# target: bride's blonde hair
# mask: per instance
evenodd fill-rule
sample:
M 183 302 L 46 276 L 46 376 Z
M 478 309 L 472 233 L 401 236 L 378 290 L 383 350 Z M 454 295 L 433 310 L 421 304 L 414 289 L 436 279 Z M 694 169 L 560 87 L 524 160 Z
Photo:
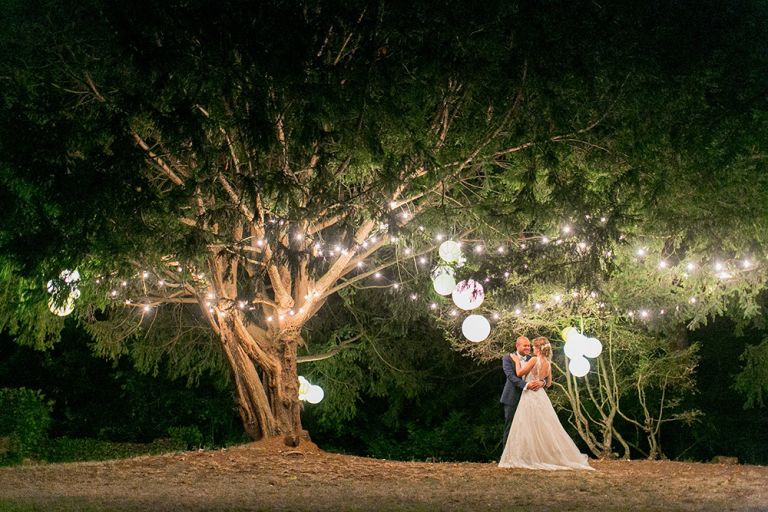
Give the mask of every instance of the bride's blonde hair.
M 533 346 L 538 347 L 541 352 L 542 356 L 549 360 L 551 359 L 552 353 L 552 349 L 550 343 L 546 337 L 538 337 L 533 340 Z

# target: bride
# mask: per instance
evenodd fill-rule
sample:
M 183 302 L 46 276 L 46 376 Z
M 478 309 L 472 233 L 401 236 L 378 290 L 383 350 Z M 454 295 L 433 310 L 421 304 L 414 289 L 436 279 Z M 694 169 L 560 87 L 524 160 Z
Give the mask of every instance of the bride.
M 498 467 L 554 470 L 569 469 L 577 469 L 594 470 L 589 466 L 587 456 L 581 453 L 563 428 L 545 391 L 524 389 L 517 410 L 515 414 L 500 462 Z M 518 377 L 526 376 L 526 381 L 546 379 L 549 388 L 552 383 L 551 362 L 551 346 L 546 338 L 540 337 L 533 340 L 534 356 L 527 362 L 521 362 L 517 355 L 512 356 Z

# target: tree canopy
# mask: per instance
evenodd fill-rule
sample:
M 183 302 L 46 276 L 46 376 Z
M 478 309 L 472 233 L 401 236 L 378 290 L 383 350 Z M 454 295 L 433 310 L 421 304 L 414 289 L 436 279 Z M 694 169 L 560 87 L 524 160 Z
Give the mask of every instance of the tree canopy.
M 338 292 L 368 285 L 383 272 L 388 282 L 422 282 L 438 241 L 437 233 L 507 251 L 496 259 L 499 309 L 529 300 L 533 285 L 556 284 L 564 289 L 597 288 L 622 315 L 648 308 L 667 309 L 670 328 L 729 312 L 748 321 L 760 321 L 764 306 L 768 190 L 765 153 L 767 68 L 766 7 L 760 2 L 611 3 L 423 2 L 182 2 L 118 5 L 107 2 L 8 1 L 0 32 L 0 79 L 3 83 L 0 128 L 0 198 L 8 210 L 0 221 L 4 304 L 0 324 L 23 342 L 42 346 L 54 339 L 63 322 L 47 313 L 50 279 L 60 307 L 79 286 L 74 313 L 95 338 L 98 354 L 114 357 L 130 353 L 139 366 L 152 371 L 165 359 L 171 371 L 195 378 L 205 372 L 227 373 L 233 381 L 245 428 L 252 437 L 282 434 L 295 441 L 300 430 L 297 363 L 326 356 L 306 346 L 308 327 Z M 688 279 L 680 274 L 691 261 L 701 268 L 718 264 L 727 268 Z M 360 337 L 350 331 L 326 349 L 335 354 Z M 74 284 L 58 278 L 62 270 L 77 268 L 82 278 Z M 676 271 L 659 275 L 658 260 L 668 262 Z M 481 271 L 483 263 L 470 263 L 462 272 Z M 423 285 L 412 284 L 418 298 L 428 294 Z M 576 226 L 570 237 L 561 232 L 565 224 Z

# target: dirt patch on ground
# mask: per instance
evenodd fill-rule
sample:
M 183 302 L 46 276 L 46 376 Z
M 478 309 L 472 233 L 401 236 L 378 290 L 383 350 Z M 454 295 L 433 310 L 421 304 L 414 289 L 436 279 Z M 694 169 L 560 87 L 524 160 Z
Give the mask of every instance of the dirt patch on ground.
M 307 441 L 297 448 L 288 448 L 275 440 L 213 451 L 188 452 L 104 462 L 30 465 L 0 469 L 0 510 L 40 510 L 126 510 L 194 511 L 205 510 L 489 510 L 616 510 L 685 511 L 768 510 L 768 467 L 659 461 L 590 461 L 596 471 L 534 471 L 497 468 L 494 463 L 432 463 L 391 461 L 325 453 Z

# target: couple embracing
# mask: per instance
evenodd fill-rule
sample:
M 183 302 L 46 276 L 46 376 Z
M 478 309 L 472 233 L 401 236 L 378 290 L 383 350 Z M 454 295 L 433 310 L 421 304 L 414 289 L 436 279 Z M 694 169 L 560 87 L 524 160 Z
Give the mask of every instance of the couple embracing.
M 564 469 L 579 469 L 592 470 L 588 463 L 586 455 L 581 453 L 563 428 L 546 393 L 546 389 L 552 385 L 551 357 L 552 349 L 547 339 L 542 336 L 533 340 L 534 357 L 530 357 L 531 343 L 527 337 L 521 335 L 516 341 L 516 351 L 503 357 L 502 361 L 503 369 L 506 375 L 506 380 L 500 402 L 504 405 L 505 425 L 504 448 L 499 467 L 557 470 Z

